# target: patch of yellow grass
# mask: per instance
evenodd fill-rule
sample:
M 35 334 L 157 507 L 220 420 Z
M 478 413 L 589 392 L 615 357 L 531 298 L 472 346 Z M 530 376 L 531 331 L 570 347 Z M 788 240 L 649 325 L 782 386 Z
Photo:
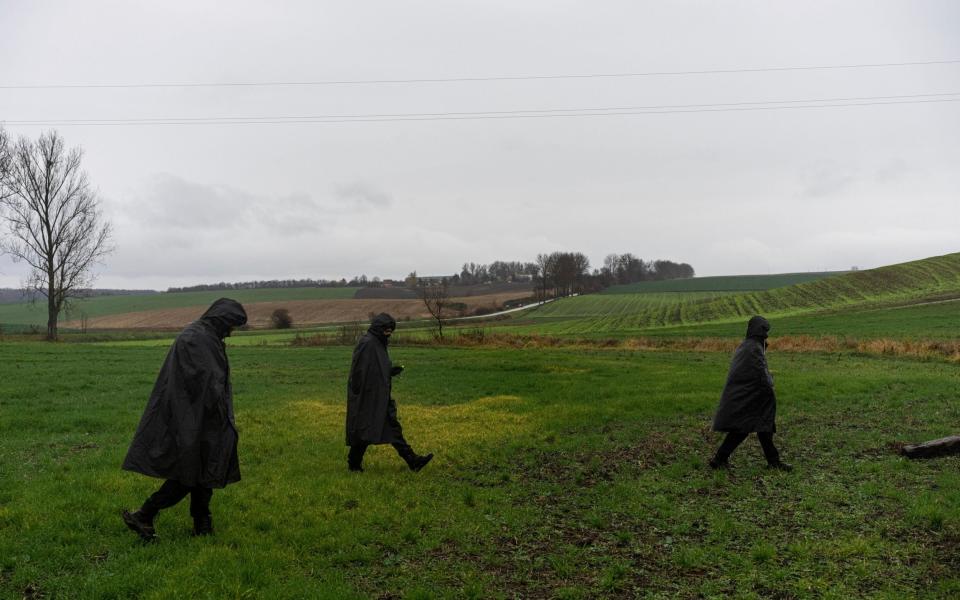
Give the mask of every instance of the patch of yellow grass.
M 418 448 L 442 449 L 460 445 L 469 445 L 475 442 L 494 443 L 498 440 L 530 435 L 534 427 L 530 413 L 523 414 L 513 410 L 513 406 L 524 401 L 519 396 L 498 395 L 478 398 L 470 402 L 443 406 L 429 406 L 399 403 L 398 410 L 405 437 Z M 342 432 L 346 413 L 345 404 L 335 404 L 319 400 L 305 400 L 292 404 L 297 414 L 296 420 L 311 429 Z

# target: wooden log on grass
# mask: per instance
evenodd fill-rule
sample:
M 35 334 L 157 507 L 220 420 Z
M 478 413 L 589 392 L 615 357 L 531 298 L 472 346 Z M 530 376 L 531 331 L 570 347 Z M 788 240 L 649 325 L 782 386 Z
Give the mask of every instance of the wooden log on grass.
M 960 436 L 950 436 L 914 445 L 907 445 L 902 448 L 901 454 L 911 459 L 939 457 L 956 454 L 960 454 Z

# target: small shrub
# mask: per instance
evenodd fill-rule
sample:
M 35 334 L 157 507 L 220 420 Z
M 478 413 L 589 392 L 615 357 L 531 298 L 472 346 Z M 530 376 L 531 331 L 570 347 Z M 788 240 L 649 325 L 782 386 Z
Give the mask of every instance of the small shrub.
M 338 328 L 336 336 L 336 342 L 341 345 L 352 345 L 356 344 L 360 337 L 365 333 L 365 329 L 362 323 L 358 321 L 344 324 Z
M 288 329 L 293 325 L 293 320 L 287 308 L 277 308 L 271 315 L 271 323 L 275 329 Z
M 485 329 L 477 327 L 477 328 L 461 330 L 459 333 L 459 340 L 461 343 L 482 344 L 484 343 L 485 335 Z

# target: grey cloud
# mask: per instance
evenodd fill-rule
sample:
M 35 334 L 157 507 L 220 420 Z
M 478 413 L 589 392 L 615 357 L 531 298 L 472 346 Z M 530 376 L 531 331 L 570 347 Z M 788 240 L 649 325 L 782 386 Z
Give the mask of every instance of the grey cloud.
M 259 203 L 254 209 L 257 222 L 267 230 L 289 236 L 314 233 L 318 233 L 335 224 L 334 217 L 331 212 L 310 196 L 302 193 L 280 197 L 275 200 Z
M 909 173 L 911 169 L 907 162 L 901 158 L 896 158 L 883 165 L 875 171 L 875 179 L 881 183 L 889 183 L 900 179 Z
M 337 185 L 334 191 L 335 198 L 345 209 L 362 210 L 373 208 L 382 208 L 390 206 L 393 202 L 392 197 L 373 185 L 363 182 L 350 182 L 352 183 Z
M 838 194 L 851 186 L 856 181 L 856 170 L 832 160 L 824 160 L 810 167 L 801 175 L 802 195 L 811 198 L 819 198 Z
M 171 174 L 160 174 L 152 177 L 135 202 L 123 204 L 121 210 L 131 220 L 152 227 L 172 227 L 184 229 L 218 230 L 232 228 L 244 223 L 248 216 L 248 208 L 260 200 L 248 194 L 222 186 L 206 185 L 187 181 Z
M 246 193 L 224 185 L 191 182 L 171 174 L 159 174 L 150 178 L 143 190 L 135 195 L 134 202 L 114 203 L 115 210 L 132 223 L 153 229 L 163 228 L 167 239 L 179 237 L 191 244 L 190 236 L 182 231 L 219 231 L 264 229 L 270 232 L 291 235 L 321 231 L 336 211 L 322 205 L 308 194 L 298 193 L 274 198 Z

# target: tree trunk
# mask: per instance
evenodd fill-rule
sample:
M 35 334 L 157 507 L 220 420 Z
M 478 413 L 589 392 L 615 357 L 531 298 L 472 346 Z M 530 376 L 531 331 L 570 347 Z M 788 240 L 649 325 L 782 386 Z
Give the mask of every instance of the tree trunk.
M 58 318 L 59 308 L 57 305 L 54 288 L 52 284 L 48 286 L 48 318 L 46 339 L 49 341 L 53 341 L 57 340 L 58 334 Z M 50 281 L 54 281 L 52 275 L 49 275 Z
M 915 445 L 904 446 L 901 451 L 901 454 L 911 459 L 936 457 L 956 454 L 960 454 L 960 436 L 951 436 L 942 438 Z

